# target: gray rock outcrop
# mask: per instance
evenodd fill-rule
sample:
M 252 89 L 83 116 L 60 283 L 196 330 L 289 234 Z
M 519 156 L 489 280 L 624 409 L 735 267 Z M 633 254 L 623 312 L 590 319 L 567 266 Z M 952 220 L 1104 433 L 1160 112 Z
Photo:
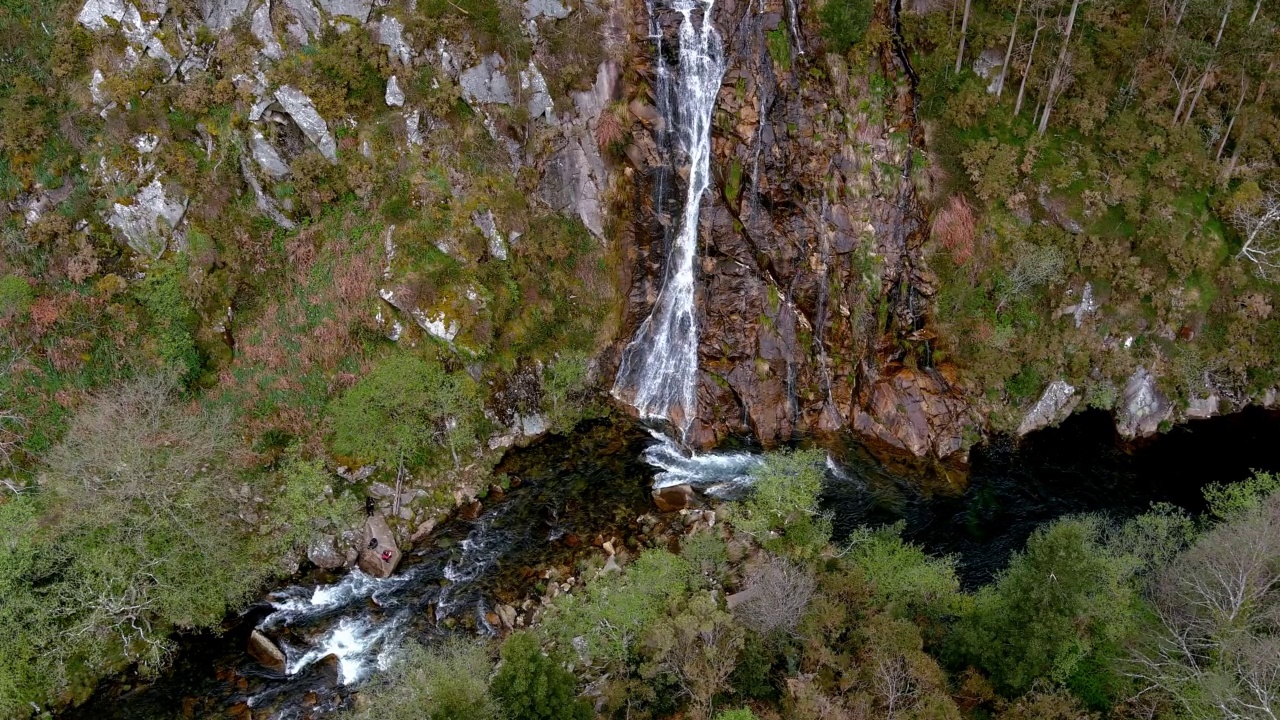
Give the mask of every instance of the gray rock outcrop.
M 372 8 L 372 0 L 319 0 L 319 4 L 328 15 L 336 17 L 342 16 L 354 18 L 363 24 L 367 21 Z
M 399 84 L 397 76 L 393 75 L 388 79 L 384 98 L 387 105 L 391 107 L 400 107 L 404 105 L 405 101 L 405 95 Z
M 505 62 L 499 54 L 493 53 L 483 58 L 480 64 L 461 72 L 460 83 L 464 98 L 470 103 L 486 103 L 509 104 L 513 101 L 513 94 L 504 70 Z
M 571 13 L 570 9 L 566 7 L 558 0 L 526 0 L 523 5 L 523 14 L 526 21 L 542 17 L 546 17 L 554 19 L 563 19 Z
M 278 60 L 283 57 L 283 50 L 277 38 L 271 21 L 270 14 L 271 9 L 269 0 L 260 5 L 254 12 L 251 19 L 250 29 L 255 38 L 263 45 L 262 54 L 269 59 Z
M 1046 388 L 1039 399 L 1027 413 L 1018 429 L 1018 435 L 1023 435 L 1058 423 L 1068 417 L 1080 400 L 1073 386 L 1061 379 L 1051 382 Z
M 1156 385 L 1156 378 L 1144 366 L 1139 366 L 1127 381 L 1117 419 L 1117 428 L 1121 435 L 1127 438 L 1144 437 L 1154 434 L 1158 431 L 1160 423 L 1169 418 L 1172 412 L 1172 405 Z
M 220 33 L 230 28 L 235 21 L 246 13 L 250 0 L 202 0 L 199 4 L 199 10 L 202 18 L 209 29 Z
M 324 157 L 332 162 L 336 162 L 336 143 L 324 120 L 317 111 L 311 99 L 301 91 L 286 84 L 275 91 L 274 96 L 284 110 L 288 114 L 303 133 L 321 153 Z
M 134 251 L 147 257 L 156 258 L 163 254 L 167 244 L 164 238 L 164 233 L 177 227 L 185 213 L 186 203 L 168 197 L 166 190 L 159 179 L 154 179 L 147 185 L 143 186 L 128 204 L 115 203 L 106 223 L 119 232 Z

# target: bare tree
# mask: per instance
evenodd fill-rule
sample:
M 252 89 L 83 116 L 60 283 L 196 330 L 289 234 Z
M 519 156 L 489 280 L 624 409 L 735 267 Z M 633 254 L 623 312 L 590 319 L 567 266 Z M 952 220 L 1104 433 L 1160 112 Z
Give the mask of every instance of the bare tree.
M 901 655 L 878 658 L 872 671 L 872 682 L 874 689 L 884 706 L 886 720 L 893 720 L 914 706 L 919 694 L 919 687 L 908 666 L 906 658 Z
M 965 0 L 964 10 L 960 34 L 960 38 L 955 66 L 955 72 L 959 73 L 962 68 L 964 51 L 965 51 L 967 36 L 967 27 L 971 6 L 971 0 Z
M 1263 195 L 1254 207 L 1237 207 L 1232 211 L 1230 220 L 1243 237 L 1243 244 L 1236 258 L 1250 261 L 1260 276 L 1271 279 L 1280 278 L 1280 200 L 1276 189 L 1273 185 Z
M 1038 5 L 1036 9 L 1036 25 L 1026 64 L 1025 64 L 1017 98 L 1015 103 L 1014 116 L 1018 115 L 1023 104 L 1028 77 L 1030 76 L 1034 58 L 1034 53 L 1037 45 L 1039 34 L 1043 29 L 1045 24 L 1044 19 L 1044 8 Z
M 702 593 L 688 600 L 687 605 L 652 626 L 647 633 L 645 649 L 653 660 L 655 669 L 672 677 L 691 700 L 691 716 L 704 720 L 712 715 L 714 696 L 723 689 L 726 681 L 736 667 L 744 639 L 744 632 L 729 613 L 721 610 L 710 593 Z
M 734 613 L 744 625 L 762 634 L 766 634 L 778 630 L 793 632 L 812 598 L 816 586 L 814 577 L 811 571 L 788 560 L 771 555 L 748 576 L 743 593 L 747 600 L 734 608 Z
M 1008 74 L 1008 69 L 1011 59 L 1017 33 L 1023 0 L 1018 0 L 1015 12 L 1015 16 L 1011 28 L 1009 40 L 999 76 L 996 83 L 996 92 L 997 98 L 1001 96 L 1006 78 Z
M 1207 532 L 1197 543 L 1157 576 L 1152 588 L 1152 599 L 1160 627 L 1135 654 L 1133 676 L 1171 697 L 1189 719 L 1274 720 L 1280 716 L 1280 612 L 1280 496 L 1273 496 L 1257 507 Z

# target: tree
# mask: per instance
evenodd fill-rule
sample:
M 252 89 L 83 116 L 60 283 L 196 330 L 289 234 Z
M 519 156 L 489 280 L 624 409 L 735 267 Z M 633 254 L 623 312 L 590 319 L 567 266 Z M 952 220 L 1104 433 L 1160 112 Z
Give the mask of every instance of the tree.
M 1271 280 L 1280 279 L 1280 231 L 1280 196 L 1275 187 L 1270 187 L 1251 203 L 1236 203 L 1230 214 L 1231 223 L 1241 235 L 1242 245 L 1235 258 L 1250 261 L 1259 276 Z
M 1218 495 L 1227 520 L 1207 532 L 1153 580 L 1151 591 L 1157 626 L 1135 650 L 1131 674 L 1152 689 L 1168 694 L 1188 718 L 1258 719 L 1280 717 L 1280 600 L 1280 492 L 1253 503 L 1242 495 Z
M 960 660 L 987 670 L 997 687 L 1012 693 L 1023 693 L 1040 677 L 1063 683 L 1072 677 L 1082 662 L 1124 635 L 1135 622 L 1135 596 L 1127 581 L 1135 568 L 1131 558 L 1113 555 L 1101 542 L 1101 527 L 1096 518 L 1063 519 L 1036 531 L 1027 542 L 1025 551 L 1016 555 L 994 584 L 981 589 L 972 610 L 963 616 L 953 632 L 951 652 Z
M 1036 24 L 1026 63 L 1024 67 L 1014 110 L 1014 117 L 1018 116 L 1024 101 L 1027 82 L 1030 75 L 1039 36 L 1044 27 L 1044 4 L 1036 3 Z
M 484 642 L 476 640 L 450 639 L 438 647 L 430 648 L 416 644 L 408 648 L 390 671 L 385 682 L 362 690 L 360 708 L 348 714 L 348 720 L 494 720 L 500 716 L 499 709 L 487 691 L 493 666 Z
M 1071 62 L 1070 43 L 1078 10 L 1081 0 L 1072 0 L 1057 62 L 1054 67 L 1046 93 L 1045 103 L 1039 123 L 1038 131 L 1040 135 L 1044 135 L 1053 106 L 1071 80 Z
M 996 84 L 996 94 L 998 98 L 1002 95 L 1003 89 L 1008 72 L 1008 67 L 1011 59 L 1017 32 L 1023 0 L 1018 0 L 1015 12 L 1015 16 L 1011 26 L 1010 35 L 1001 69 Z
M 736 667 L 744 639 L 744 630 L 733 621 L 733 616 L 721 609 L 712 593 L 700 592 L 689 598 L 674 601 L 668 615 L 651 625 L 646 635 L 644 649 L 650 660 L 650 672 L 657 671 L 672 677 L 691 701 L 694 719 L 703 720 L 711 716 L 713 697 L 725 688 L 728 679 Z
M 532 633 L 525 631 L 512 634 L 502 646 L 500 667 L 491 684 L 492 693 L 496 697 L 507 720 L 587 720 L 592 717 L 591 707 L 576 698 L 576 678 L 558 663 L 544 654 L 536 638 Z
M 730 520 L 738 531 L 753 536 L 767 547 L 790 555 L 812 555 L 825 546 L 830 536 L 830 521 L 818 511 L 818 498 L 824 478 L 822 464 L 824 457 L 820 450 L 768 454 L 763 463 L 750 470 L 754 480 L 751 496 L 732 510 Z
M 448 372 L 437 362 L 428 361 L 410 353 L 401 353 L 384 360 L 373 371 L 330 405 L 334 433 L 333 449 L 339 455 L 362 461 L 378 461 L 393 466 L 402 461 L 414 463 L 438 463 L 441 449 L 447 449 L 454 465 L 460 464 L 459 452 L 469 450 L 478 443 L 477 385 L 464 371 Z
M 809 603 L 815 590 L 815 580 L 812 572 L 803 566 L 767 553 L 765 559 L 748 574 L 742 594 L 747 599 L 734 608 L 734 613 L 745 626 L 763 635 L 779 630 L 790 633 L 794 631 Z
M 965 0 L 958 48 L 954 71 L 958 74 L 961 70 L 963 65 L 963 57 L 965 49 L 967 37 L 967 30 L 972 0 Z

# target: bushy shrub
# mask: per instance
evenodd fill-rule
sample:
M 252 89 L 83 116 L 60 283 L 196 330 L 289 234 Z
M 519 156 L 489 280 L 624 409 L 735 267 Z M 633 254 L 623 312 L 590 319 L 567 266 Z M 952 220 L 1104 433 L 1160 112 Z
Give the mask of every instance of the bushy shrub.
M 493 665 L 483 641 L 453 639 L 434 649 L 416 645 L 408 649 L 390 672 L 384 684 L 363 690 L 361 707 L 348 715 L 349 720 L 494 720 L 503 716 L 488 692 Z
M 824 479 L 823 462 L 825 457 L 821 451 L 811 450 L 768 454 L 760 465 L 752 469 L 752 494 L 748 499 L 730 510 L 730 520 L 738 531 L 751 535 L 767 547 L 783 554 L 803 556 L 813 555 L 825 546 L 830 536 L 830 520 L 818 512 L 818 500 Z
M 822 23 L 822 33 L 832 51 L 843 54 L 862 41 L 871 20 L 873 8 L 873 0 L 827 0 L 819 11 L 819 17 Z
M 644 552 L 622 573 L 603 577 L 588 585 L 584 591 L 558 596 L 543 624 L 542 632 L 566 648 L 575 648 L 576 660 L 585 666 L 600 669 L 625 666 L 641 631 L 665 611 L 670 600 L 687 593 L 695 578 L 694 570 L 686 560 L 664 550 L 652 549 Z
M 1083 662 L 1107 651 L 1135 625 L 1139 606 L 1128 580 L 1136 565 L 1131 557 L 1116 554 L 1102 543 L 1100 521 L 1088 517 L 1059 520 L 1035 532 L 994 584 L 981 588 L 973 608 L 963 616 L 952 634 L 952 652 L 957 659 L 984 669 L 999 689 L 1016 695 L 1026 691 L 1039 677 L 1065 683 L 1077 673 Z
M 543 654 L 536 636 L 527 631 L 514 634 L 507 639 L 501 650 L 502 663 L 492 683 L 492 692 L 500 704 L 506 720 L 588 720 L 593 714 L 589 705 L 576 698 L 576 678 L 558 663 Z
M 455 465 L 460 462 L 459 454 L 477 446 L 479 429 L 479 387 L 464 371 L 448 372 L 440 364 L 409 353 L 399 353 L 384 360 L 369 374 L 331 404 L 329 412 L 333 428 L 332 448 L 339 455 L 363 462 L 378 461 L 393 467 L 399 463 L 443 465 L 449 457 Z
M 876 533 L 854 547 L 851 559 L 862 571 L 869 585 L 872 599 L 876 606 L 900 618 L 923 617 L 938 621 L 958 613 L 964 607 L 964 600 L 955 571 L 955 559 L 931 557 L 919 547 L 903 541 L 897 528 L 889 528 Z

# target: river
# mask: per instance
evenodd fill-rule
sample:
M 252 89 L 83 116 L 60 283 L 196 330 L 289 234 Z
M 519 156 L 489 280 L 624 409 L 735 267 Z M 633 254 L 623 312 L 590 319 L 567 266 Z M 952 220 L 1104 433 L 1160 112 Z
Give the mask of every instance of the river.
M 62 714 L 67 718 L 300 718 L 319 717 L 347 703 L 353 691 L 392 660 L 396 646 L 410 637 L 428 642 L 450 632 L 492 632 L 484 616 L 498 601 L 509 602 L 540 581 L 541 568 L 570 566 L 584 554 L 601 552 L 590 543 L 597 533 L 636 548 L 649 540 L 635 519 L 654 510 L 646 495 L 656 473 L 669 473 L 667 481 L 702 477 L 721 492 L 742 492 L 735 478 L 753 462 L 746 452 L 712 454 L 677 462 L 668 445 L 628 418 L 587 422 L 568 436 L 550 436 L 529 447 L 511 451 L 498 468 L 519 484 L 473 519 L 456 518 L 446 523 L 406 559 L 394 578 L 377 582 L 355 573 L 344 576 L 311 572 L 263 596 L 263 600 L 225 622 L 219 634 L 203 633 L 183 637 L 172 667 L 150 682 L 125 675 L 106 685 L 86 705 Z M 1002 437 L 974 448 L 968 489 L 957 495 L 922 493 L 920 478 L 895 474 L 851 438 L 832 451 L 824 502 L 840 535 L 861 524 L 904 523 L 904 534 L 933 553 L 955 555 L 966 587 L 989 579 L 1038 524 L 1071 513 L 1104 512 L 1120 517 L 1144 511 L 1152 502 L 1171 502 L 1196 511 L 1206 482 L 1242 480 L 1254 469 L 1280 470 L 1274 438 L 1280 437 L 1280 413 L 1250 408 L 1244 412 L 1180 426 L 1156 438 L 1127 444 L 1118 437 L 1108 414 L 1090 411 L 1019 441 Z M 286 647 L 291 673 L 283 676 L 262 669 L 245 654 L 247 635 L 257 626 Z

